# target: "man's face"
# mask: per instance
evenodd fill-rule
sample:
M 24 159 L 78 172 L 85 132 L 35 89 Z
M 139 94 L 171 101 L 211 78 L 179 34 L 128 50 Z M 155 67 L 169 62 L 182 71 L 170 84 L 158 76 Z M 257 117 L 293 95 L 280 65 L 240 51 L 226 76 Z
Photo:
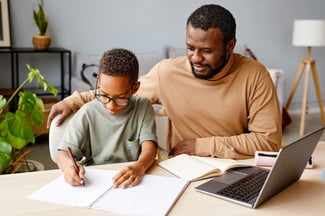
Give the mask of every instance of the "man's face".
M 218 28 L 211 28 L 206 31 L 198 28 L 193 28 L 190 23 L 187 27 L 186 34 L 187 56 L 191 63 L 193 75 L 197 78 L 204 79 L 210 79 L 220 71 L 228 61 L 229 57 L 233 50 L 235 42 L 235 39 L 233 39 L 225 45 L 223 41 L 222 34 Z

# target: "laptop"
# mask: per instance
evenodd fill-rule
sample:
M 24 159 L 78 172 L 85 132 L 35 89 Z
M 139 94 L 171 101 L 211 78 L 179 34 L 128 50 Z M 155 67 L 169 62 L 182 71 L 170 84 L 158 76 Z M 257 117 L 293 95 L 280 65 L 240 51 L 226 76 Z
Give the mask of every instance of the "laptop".
M 301 176 L 323 132 L 324 128 L 321 128 L 308 134 L 288 145 L 280 149 L 279 153 L 274 164 L 271 169 L 254 166 L 242 168 L 236 168 L 224 174 L 214 178 L 196 187 L 195 189 L 200 192 L 252 208 L 256 208 L 284 189 L 298 180 Z

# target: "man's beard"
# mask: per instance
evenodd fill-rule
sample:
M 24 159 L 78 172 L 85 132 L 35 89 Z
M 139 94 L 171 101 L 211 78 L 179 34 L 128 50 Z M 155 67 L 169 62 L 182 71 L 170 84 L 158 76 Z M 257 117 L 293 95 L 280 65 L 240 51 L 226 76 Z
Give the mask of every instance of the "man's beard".
M 219 73 L 226 64 L 227 62 L 227 57 L 226 59 L 227 54 L 225 50 L 224 55 L 222 55 L 219 62 L 220 62 L 217 66 L 216 64 L 214 70 L 211 65 L 207 64 L 203 65 L 204 64 L 200 64 L 198 65 L 202 65 L 210 69 L 208 73 L 204 74 L 200 74 L 196 73 L 194 68 L 194 64 L 193 62 L 189 62 L 191 63 L 192 75 L 193 73 L 194 77 L 201 79 L 208 80 L 215 76 L 215 75 Z
M 204 66 L 209 68 L 210 69 L 208 73 L 204 74 L 200 74 L 196 73 L 192 62 L 191 63 L 192 75 L 193 73 L 194 77 L 201 79 L 208 80 L 213 77 L 218 73 L 219 73 L 220 70 L 216 69 L 212 69 L 211 65 L 204 65 Z

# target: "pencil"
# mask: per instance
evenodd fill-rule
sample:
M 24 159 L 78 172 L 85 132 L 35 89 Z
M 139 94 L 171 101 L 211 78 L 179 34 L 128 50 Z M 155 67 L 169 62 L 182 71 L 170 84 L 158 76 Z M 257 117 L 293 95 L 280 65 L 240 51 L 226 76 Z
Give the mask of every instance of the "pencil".
M 72 151 L 70 147 L 68 147 L 68 154 L 70 158 L 73 162 L 74 167 L 77 173 L 79 174 L 79 167 L 76 162 L 73 155 Z M 85 182 L 83 180 L 83 186 L 85 186 Z

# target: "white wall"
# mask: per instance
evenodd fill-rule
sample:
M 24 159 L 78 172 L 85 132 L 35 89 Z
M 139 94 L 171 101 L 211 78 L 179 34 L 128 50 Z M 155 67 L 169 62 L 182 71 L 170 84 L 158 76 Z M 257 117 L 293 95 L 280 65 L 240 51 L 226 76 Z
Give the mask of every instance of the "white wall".
M 93 54 L 100 54 L 111 47 L 123 47 L 138 52 L 154 50 L 168 45 L 183 47 L 185 43 L 185 27 L 187 18 L 193 10 L 203 4 L 210 3 L 221 4 L 232 12 L 237 22 L 237 46 L 245 44 L 253 50 L 260 61 L 268 67 L 281 68 L 286 72 L 286 97 L 288 96 L 301 60 L 306 56 L 307 48 L 291 46 L 293 21 L 297 19 L 325 19 L 325 1 L 321 0 L 226 0 L 214 1 L 192 0 L 73 0 L 44 0 L 44 7 L 50 22 L 50 34 L 52 38 L 52 46 L 64 47 L 73 51 L 83 52 Z M 32 10 L 36 8 L 37 0 L 10 0 L 10 6 L 13 46 L 20 47 L 32 47 L 31 38 L 37 31 L 32 18 Z M 316 59 L 323 99 L 325 99 L 325 47 L 312 49 L 312 56 Z M 300 109 L 303 85 L 301 81 L 291 105 L 292 109 Z M 309 94 L 309 104 L 310 108 L 318 106 L 313 84 L 311 82 Z M 9 61 L 1 59 L 0 64 L 4 61 Z M 31 63 L 37 60 L 30 59 Z M 9 82 L 2 84 L 0 80 L 1 86 Z

